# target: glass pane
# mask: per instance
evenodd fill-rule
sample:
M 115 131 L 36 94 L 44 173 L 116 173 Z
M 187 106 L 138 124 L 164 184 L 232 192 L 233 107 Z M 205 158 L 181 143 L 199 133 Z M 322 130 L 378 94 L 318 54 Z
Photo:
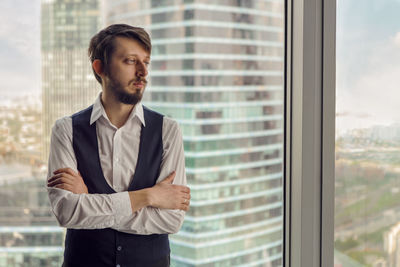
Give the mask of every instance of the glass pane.
M 171 253 L 171 266 L 283 266 L 283 190 L 284 134 L 285 0 L 260 1 L 246 0 L 143 0 L 105 1 L 103 6 L 100 0 L 49 0 L 33 1 L 37 12 L 32 14 L 26 9 L 27 22 L 19 23 L 14 19 L 21 10 L 13 6 L 14 0 L 8 0 L 7 12 L 3 13 L 8 19 L 3 21 L 8 34 L 7 41 L 35 43 L 37 50 L 29 52 L 37 58 L 31 63 L 37 87 L 23 91 L 20 81 L 27 74 L 19 69 L 19 75 L 9 75 L 18 86 L 9 91 L 0 91 L 0 266 L 61 266 L 63 258 L 65 230 L 59 226 L 51 210 L 45 186 L 51 129 L 56 119 L 67 116 L 92 104 L 101 89 L 94 77 L 86 54 L 90 38 L 107 24 L 122 23 L 145 27 L 152 37 L 152 52 L 148 85 L 144 95 L 143 104 L 178 121 L 183 134 L 187 177 L 192 194 L 191 208 L 186 214 L 184 223 L 178 234 L 170 235 Z M 36 33 L 27 36 L 30 41 L 12 33 L 25 30 L 30 21 L 36 21 Z M 1 76 L 5 77 L 10 71 L 5 64 L 0 67 Z M 10 55 L 3 55 L 11 61 L 18 51 L 10 50 Z
M 400 200 L 399 166 L 400 162 L 399 144 L 400 136 L 400 117 L 397 112 L 400 102 L 398 86 L 400 82 L 400 25 L 398 21 L 398 10 L 400 10 L 400 2 L 395 0 L 377 1 L 337 0 L 337 72 L 336 157 L 335 202 L 335 266 L 370 266 L 379 267 L 400 266 L 399 242 L 400 212 L 399 208 Z

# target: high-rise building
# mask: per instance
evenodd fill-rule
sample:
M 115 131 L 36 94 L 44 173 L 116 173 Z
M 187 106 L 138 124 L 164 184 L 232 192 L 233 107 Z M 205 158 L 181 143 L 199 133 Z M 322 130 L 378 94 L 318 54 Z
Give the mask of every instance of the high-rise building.
M 101 89 L 94 77 L 91 69 L 87 51 L 91 37 L 98 32 L 101 27 L 100 4 L 100 0 L 42 0 L 41 15 L 41 43 L 42 65 L 42 94 L 43 116 L 43 160 L 47 162 L 49 151 L 51 129 L 56 119 L 69 115 L 92 104 Z
M 390 228 L 390 230 L 384 233 L 384 244 L 385 252 L 387 253 L 388 257 L 388 262 L 387 266 L 390 267 L 400 266 L 400 222 Z
M 100 29 L 100 0 L 41 0 L 41 43 L 42 65 L 42 109 L 43 147 L 42 160 L 46 162 L 48 157 L 51 129 L 56 119 L 73 113 L 91 104 L 94 100 L 100 88 L 92 73 L 87 52 L 90 38 Z M 3 204 L 0 208 L 0 266 L 60 266 L 63 257 L 64 230 L 59 227 L 52 213 L 43 179 L 46 174 L 45 170 L 37 170 L 36 167 L 16 166 L 15 170 L 10 166 L 6 165 L 6 170 L 0 169 L 0 199 Z M 19 136 L 20 143 L 28 150 L 35 140 L 31 141 L 34 126 L 38 125 L 34 120 L 34 113 L 20 118 L 25 120 Z M 29 134 L 25 133 L 25 127 L 30 127 Z
M 57 226 L 55 220 L 48 202 L 47 190 L 43 185 L 43 173 L 39 172 L 33 167 L 23 164 L 1 164 L 0 169 L 0 210 L 0 267 L 33 266 L 41 266 L 45 267 L 56 266 L 60 266 L 62 262 L 63 247 L 63 229 Z
M 145 105 L 177 120 L 183 132 L 187 175 L 192 194 L 191 208 L 179 233 L 170 237 L 172 252 L 171 259 L 174 266 L 281 266 L 283 262 L 283 181 L 284 73 L 284 1 L 278 0 L 251 1 L 231 0 L 213 1 L 209 0 L 109 1 L 105 3 L 105 24 L 124 23 L 144 27 L 151 34 L 153 46 L 149 73 L 150 81 L 143 101 Z

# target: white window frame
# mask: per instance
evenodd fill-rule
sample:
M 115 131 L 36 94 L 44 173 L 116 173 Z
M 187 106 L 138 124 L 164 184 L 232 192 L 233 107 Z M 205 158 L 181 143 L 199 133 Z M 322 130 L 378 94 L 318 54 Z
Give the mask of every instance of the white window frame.
M 302 267 L 333 266 L 334 262 L 334 184 L 335 150 L 335 63 L 336 0 L 287 0 L 286 7 L 286 61 L 286 117 L 285 152 L 287 156 L 285 163 L 285 228 L 284 267 Z

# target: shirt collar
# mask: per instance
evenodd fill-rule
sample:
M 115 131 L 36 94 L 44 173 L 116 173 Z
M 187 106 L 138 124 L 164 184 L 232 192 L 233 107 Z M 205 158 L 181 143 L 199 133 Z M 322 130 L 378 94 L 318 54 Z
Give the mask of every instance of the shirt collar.
M 96 99 L 93 105 L 93 107 L 90 120 L 90 126 L 102 116 L 107 120 L 109 121 L 108 117 L 101 102 L 101 92 L 98 97 Z M 137 116 L 145 128 L 145 124 L 143 108 L 141 102 L 138 102 L 130 114 L 127 121 L 131 120 L 136 116 Z

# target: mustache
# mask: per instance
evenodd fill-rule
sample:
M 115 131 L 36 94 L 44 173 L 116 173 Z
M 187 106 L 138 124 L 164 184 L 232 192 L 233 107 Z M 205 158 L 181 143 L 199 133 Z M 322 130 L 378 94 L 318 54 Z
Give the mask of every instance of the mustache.
M 149 82 L 144 78 L 136 78 L 138 79 L 134 79 L 129 82 L 129 84 L 134 83 L 142 82 L 142 83 L 146 84 Z

